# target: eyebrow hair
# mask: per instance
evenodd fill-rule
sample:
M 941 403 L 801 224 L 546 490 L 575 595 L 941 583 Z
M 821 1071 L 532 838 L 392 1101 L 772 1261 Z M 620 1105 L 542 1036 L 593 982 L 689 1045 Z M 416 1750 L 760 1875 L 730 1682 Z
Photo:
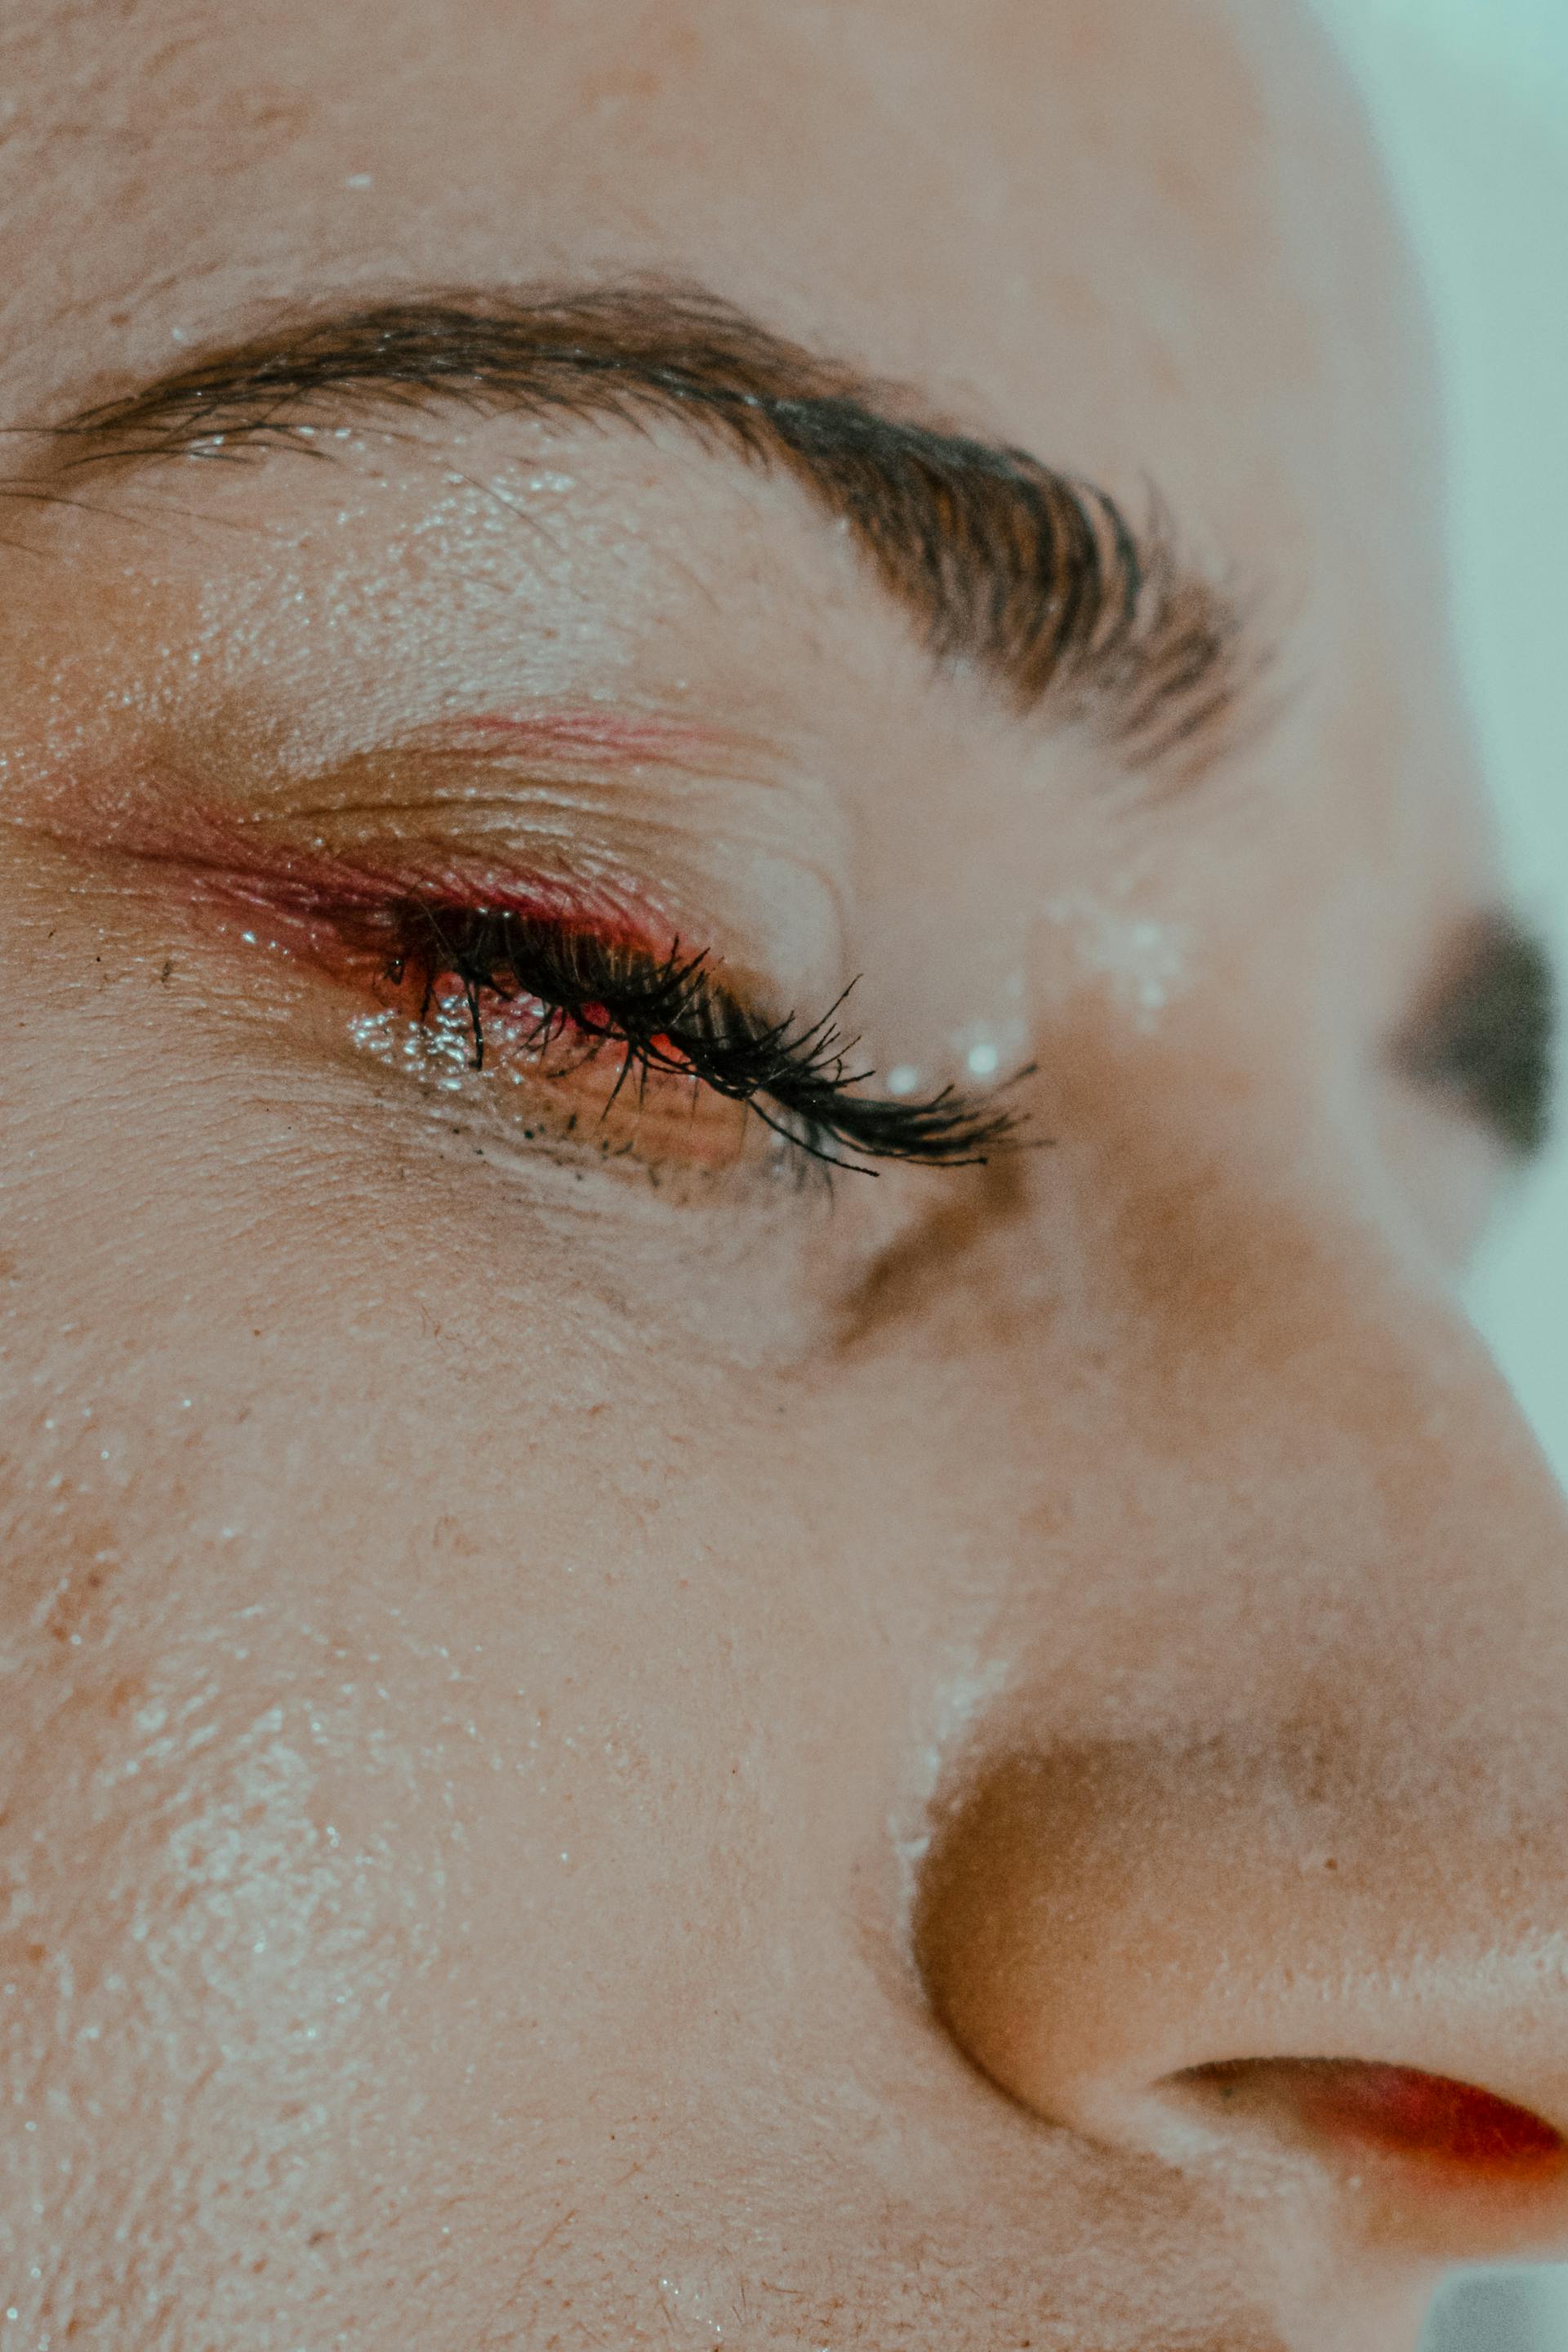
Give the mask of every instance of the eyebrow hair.
M 330 457 L 321 426 L 384 409 L 456 404 L 474 414 L 605 420 L 637 428 L 667 418 L 705 444 L 793 478 L 826 516 L 847 528 L 886 591 L 913 617 L 936 664 L 967 666 L 990 677 L 1019 714 L 1050 701 L 1060 719 L 1080 720 L 1134 767 L 1157 768 L 1196 742 L 1207 765 L 1266 662 L 1235 585 L 1214 581 L 1178 557 L 1170 512 L 1148 484 L 1149 515 L 1136 528 L 1109 494 L 1016 448 L 952 428 L 924 413 L 909 393 L 792 342 L 699 287 L 642 279 L 605 287 L 501 296 L 459 289 L 303 317 L 192 361 L 130 393 L 37 429 L 62 446 L 62 470 L 139 467 L 183 457 L 229 461 L 280 446 Z

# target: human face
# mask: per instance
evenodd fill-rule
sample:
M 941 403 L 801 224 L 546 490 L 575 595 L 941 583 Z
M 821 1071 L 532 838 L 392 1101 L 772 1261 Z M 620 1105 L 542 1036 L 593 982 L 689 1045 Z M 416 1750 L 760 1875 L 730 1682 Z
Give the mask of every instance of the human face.
M 1466 1262 L 1538 1124 L 1531 952 L 1510 939 L 1445 629 L 1425 331 L 1351 102 L 1309 34 L 1258 0 L 257 0 L 244 8 L 26 2 L 5 26 L 5 418 L 37 429 L 9 442 L 0 893 L 5 992 L 4 2196 L 5 2347 L 289 2352 L 741 2346 L 748 2352 L 1248 2352 L 1410 2342 L 1436 2264 L 1565 2242 L 1568 1605 L 1563 1504 L 1458 1297 Z M 1180 548 L 1117 640 L 1111 508 L 1149 527 L 1152 482 Z M 827 1015 L 848 983 L 845 1108 L 806 1049 L 745 1110 L 742 1065 Z M 461 401 L 423 380 L 460 352 Z

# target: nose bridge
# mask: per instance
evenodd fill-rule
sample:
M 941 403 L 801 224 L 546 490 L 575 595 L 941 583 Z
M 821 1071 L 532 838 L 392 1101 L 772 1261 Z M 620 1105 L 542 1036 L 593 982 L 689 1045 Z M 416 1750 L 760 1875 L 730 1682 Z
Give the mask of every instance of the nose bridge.
M 1448 1853 L 1462 1850 L 1462 1820 L 1560 1822 L 1568 1789 L 1568 1505 L 1510 1390 L 1439 1262 L 1410 1223 L 1354 1209 L 1327 1187 L 1244 1199 L 1191 1179 L 1126 1215 L 1121 1263 L 1131 1270 L 1135 1319 L 1146 1334 L 1135 1444 L 1196 1471 L 1205 1510 L 1179 1538 L 1190 1553 L 1199 1622 L 1205 1583 L 1247 1587 L 1257 1609 L 1226 1612 L 1237 1675 L 1274 1659 L 1262 1711 L 1251 1707 L 1240 1679 L 1221 1715 L 1242 1725 L 1256 1790 L 1312 1788 L 1342 1813 L 1394 1797 L 1404 1808 L 1398 1843 L 1415 1852 L 1422 1820 L 1447 1813 Z M 1260 1720 L 1281 1727 L 1268 1753 L 1247 1747 Z
M 1347 2227 L 1372 2226 L 1387 2247 L 1450 2260 L 1568 2250 L 1568 1543 L 1563 1498 L 1489 1354 L 1421 1251 L 1374 1221 L 1318 1213 L 1282 1187 L 1270 1207 L 1240 1204 L 1197 1171 L 1105 1206 L 1104 1254 L 1122 1333 L 1124 1476 L 1192 1505 L 1118 1521 L 1160 1547 L 1158 1707 L 1053 1737 L 1047 1689 L 1051 1628 L 1039 1628 L 1039 1716 L 1022 1690 L 974 1743 L 942 1801 L 918 1907 L 917 1947 L 938 2011 L 983 2071 L 1047 2118 L 1112 2141 L 1244 2164 L 1268 2151 L 1341 2188 Z M 1457 2086 L 1490 2103 L 1479 2140 L 1453 2123 Z M 1134 1587 L 1137 1562 L 1102 1564 Z

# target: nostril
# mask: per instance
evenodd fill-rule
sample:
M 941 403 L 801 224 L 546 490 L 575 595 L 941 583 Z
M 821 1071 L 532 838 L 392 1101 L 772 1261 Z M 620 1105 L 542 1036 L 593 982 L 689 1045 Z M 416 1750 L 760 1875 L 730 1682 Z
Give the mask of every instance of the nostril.
M 1393 2064 L 1326 2058 L 1226 2062 L 1195 2067 L 1169 2079 L 1171 2084 L 1232 2111 L 1286 2125 L 1321 2142 L 1453 2168 L 1474 2177 L 1532 2187 L 1568 2181 L 1568 2141 L 1536 2114 L 1473 2085 Z
M 1290 1745 L 1282 1730 L 1276 1745 L 1216 1739 L 1175 1749 L 1133 1741 L 1045 1753 L 1005 1753 L 971 1774 L 935 1823 L 911 1922 L 913 1948 L 934 2014 L 982 2074 L 1051 2127 L 1199 2174 L 1243 2214 L 1291 2210 L 1381 2263 L 1562 2260 L 1568 2250 L 1568 1990 L 1556 1972 L 1557 1912 L 1568 1886 L 1559 1823 L 1503 1842 L 1459 1811 L 1442 1837 L 1416 1844 L 1386 1789 L 1405 1785 L 1410 1768 L 1373 1748 Z

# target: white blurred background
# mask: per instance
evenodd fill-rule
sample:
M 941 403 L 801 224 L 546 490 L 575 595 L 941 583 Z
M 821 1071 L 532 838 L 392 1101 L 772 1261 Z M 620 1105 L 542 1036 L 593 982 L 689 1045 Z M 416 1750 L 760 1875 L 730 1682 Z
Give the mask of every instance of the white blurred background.
M 1526 908 L 1549 929 L 1568 962 L 1568 0 L 1319 0 L 1361 74 L 1424 259 L 1444 343 L 1454 445 L 1453 542 L 1463 644 L 1481 736 L 1510 830 L 1514 876 Z M 1568 1485 L 1568 1085 L 1564 1087 L 1562 1141 L 1550 1167 L 1532 1182 L 1489 1253 L 1474 1287 L 1475 1314 Z M 1568 2266 L 1457 2277 L 1435 2307 L 1424 2352 L 1568 2352 Z

